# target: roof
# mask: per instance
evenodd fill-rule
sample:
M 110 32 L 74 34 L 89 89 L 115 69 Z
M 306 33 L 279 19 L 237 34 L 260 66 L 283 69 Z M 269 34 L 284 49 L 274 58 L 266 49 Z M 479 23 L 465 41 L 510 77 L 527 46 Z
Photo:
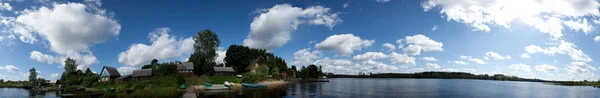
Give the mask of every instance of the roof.
M 252 60 L 249 64 L 251 64 L 244 69 L 245 70 L 251 70 L 252 69 L 252 65 L 253 67 L 258 61 L 259 63 L 259 59 L 254 59 L 256 60 Z
M 106 66 L 105 65 L 103 69 L 107 69 L 105 70 L 109 72 L 107 73 L 112 77 L 117 77 L 121 76 L 117 69 L 113 67 Z M 101 75 L 104 73 L 104 70 L 102 70 Z
M 140 70 L 134 70 L 132 73 L 132 77 L 139 77 L 152 76 L 152 69 L 142 69 Z
M 194 70 L 194 67 L 193 62 L 182 62 L 182 63 L 177 65 L 177 70 Z
M 117 79 L 121 79 L 128 78 L 132 77 L 132 75 L 124 75 L 122 76 L 117 78 Z
M 235 72 L 235 70 L 231 67 L 213 67 L 214 71 L 217 72 Z

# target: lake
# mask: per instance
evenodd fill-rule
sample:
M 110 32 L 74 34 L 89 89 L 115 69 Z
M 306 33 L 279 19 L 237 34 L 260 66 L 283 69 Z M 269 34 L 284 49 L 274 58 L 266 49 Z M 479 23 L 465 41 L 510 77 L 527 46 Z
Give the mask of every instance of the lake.
M 535 82 L 492 81 L 488 80 L 443 79 L 402 79 L 356 78 L 333 78 L 328 82 L 294 83 L 278 87 L 272 87 L 259 89 L 245 88 L 234 92 L 228 91 L 205 91 L 202 97 L 234 97 L 257 98 L 278 98 L 282 97 L 289 98 L 308 98 L 312 97 L 325 98 L 417 98 L 600 98 L 600 88 L 596 88 L 589 86 L 567 86 L 551 85 Z M 32 96 L 51 98 L 56 97 L 57 92 L 35 92 L 17 88 L 0 88 L 0 98 L 18 98 Z
M 567 86 L 551 85 L 542 83 L 534 82 L 495 81 L 485 80 L 446 79 L 402 79 L 396 78 L 392 79 L 376 78 L 334 78 L 327 82 L 299 83 L 293 83 L 284 87 L 264 89 L 244 90 L 240 93 L 226 93 L 209 95 L 204 97 L 239 97 L 262 98 L 276 98 L 280 97 L 293 98 L 307 98 L 311 97 L 328 98 L 417 98 L 600 98 L 600 89 L 589 86 Z

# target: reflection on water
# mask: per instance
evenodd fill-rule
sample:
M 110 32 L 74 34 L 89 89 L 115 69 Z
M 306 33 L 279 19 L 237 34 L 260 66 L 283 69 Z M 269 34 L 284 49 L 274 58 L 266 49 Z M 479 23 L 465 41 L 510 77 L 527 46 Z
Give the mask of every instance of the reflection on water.
M 59 92 L 53 91 L 39 91 L 29 90 L 21 88 L 0 88 L 0 98 L 24 98 L 29 97 L 46 98 L 58 98 Z

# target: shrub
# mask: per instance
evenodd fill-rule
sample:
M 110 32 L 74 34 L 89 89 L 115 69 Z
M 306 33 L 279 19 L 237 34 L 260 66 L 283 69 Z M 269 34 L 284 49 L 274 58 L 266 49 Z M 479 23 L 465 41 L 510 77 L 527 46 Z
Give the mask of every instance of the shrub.
M 178 89 L 174 87 L 156 87 L 158 88 L 153 88 L 137 90 L 132 93 L 129 95 L 121 94 L 117 94 L 118 97 L 125 97 L 130 98 L 128 97 L 137 98 L 171 98 L 175 97 L 175 98 L 180 96 L 180 93 Z
M 258 72 L 256 73 L 247 73 L 243 74 L 242 81 L 244 83 L 257 83 L 266 79 L 266 75 L 267 74 Z

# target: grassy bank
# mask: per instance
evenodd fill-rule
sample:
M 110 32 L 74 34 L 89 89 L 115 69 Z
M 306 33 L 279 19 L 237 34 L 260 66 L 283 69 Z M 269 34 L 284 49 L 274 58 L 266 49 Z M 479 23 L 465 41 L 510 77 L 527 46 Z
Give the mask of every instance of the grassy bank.
M 213 84 L 222 84 L 226 81 L 233 83 L 241 83 L 242 79 L 234 76 L 192 76 L 190 77 L 186 77 L 185 80 L 187 85 L 203 85 L 204 81 L 205 82 Z

